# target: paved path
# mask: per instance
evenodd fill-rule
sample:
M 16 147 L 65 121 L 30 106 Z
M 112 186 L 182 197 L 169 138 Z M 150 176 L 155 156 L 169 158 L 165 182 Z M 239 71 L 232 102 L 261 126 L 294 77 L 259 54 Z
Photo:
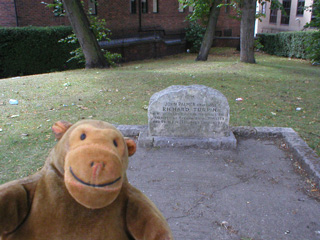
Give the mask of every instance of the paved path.
M 299 174 L 295 173 L 292 161 L 273 141 L 266 140 L 240 139 L 236 150 L 231 151 L 175 148 L 163 149 L 155 148 L 151 149 L 139 148 L 137 152 L 130 160 L 130 164 L 127 173 L 130 182 L 144 192 L 149 198 L 153 200 L 168 220 L 176 240 L 235 240 L 320 240 L 320 202 L 306 195 L 303 190 L 306 186 L 305 181 Z

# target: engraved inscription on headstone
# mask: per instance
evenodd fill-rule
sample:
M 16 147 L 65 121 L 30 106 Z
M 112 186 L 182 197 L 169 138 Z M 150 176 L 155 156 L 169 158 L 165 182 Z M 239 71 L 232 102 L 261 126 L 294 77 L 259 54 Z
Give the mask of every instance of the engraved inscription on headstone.
M 220 92 L 214 89 L 201 85 L 194 85 L 190 86 L 172 86 L 154 94 L 151 98 L 149 104 L 148 114 L 149 136 L 187 137 L 204 137 L 215 138 L 229 136 L 229 106 L 226 97 Z

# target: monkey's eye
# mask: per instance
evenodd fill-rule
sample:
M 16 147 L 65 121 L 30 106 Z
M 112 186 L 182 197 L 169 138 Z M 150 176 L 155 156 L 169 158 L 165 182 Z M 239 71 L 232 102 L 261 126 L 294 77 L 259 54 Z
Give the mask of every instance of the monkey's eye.
M 118 144 L 116 140 L 113 140 L 113 143 L 115 147 L 118 147 Z
M 84 140 L 86 138 L 86 134 L 84 133 L 82 133 L 80 137 L 81 140 Z

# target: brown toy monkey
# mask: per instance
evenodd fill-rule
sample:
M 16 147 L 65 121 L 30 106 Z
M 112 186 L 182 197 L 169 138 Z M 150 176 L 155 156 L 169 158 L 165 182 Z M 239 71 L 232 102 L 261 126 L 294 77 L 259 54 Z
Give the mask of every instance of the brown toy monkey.
M 12 239 L 17 240 L 102 240 L 169 240 L 173 239 L 169 226 L 160 212 L 148 198 L 138 190 L 130 185 L 126 176 L 126 170 L 128 166 L 128 157 L 134 154 L 137 146 L 133 140 L 124 138 L 116 128 L 106 122 L 91 120 L 84 120 L 73 125 L 63 121 L 57 122 L 52 128 L 55 135 L 59 141 L 51 151 L 42 170 L 29 177 L 4 184 L 0 186 L 0 240 Z

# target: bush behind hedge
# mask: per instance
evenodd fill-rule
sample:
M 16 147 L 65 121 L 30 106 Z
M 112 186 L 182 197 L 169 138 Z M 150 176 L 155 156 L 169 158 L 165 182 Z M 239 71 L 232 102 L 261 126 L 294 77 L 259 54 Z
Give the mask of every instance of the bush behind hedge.
M 202 41 L 203 38 L 206 30 L 207 29 L 196 22 L 190 22 L 190 25 L 184 30 L 186 30 L 186 34 L 187 48 L 189 49 L 191 53 L 198 53 L 201 47 Z
M 290 57 L 303 58 L 305 59 L 310 58 L 309 53 L 306 49 L 309 47 L 310 41 L 314 36 L 318 32 L 314 31 L 302 31 L 298 32 L 290 32 L 270 33 L 258 34 L 258 39 L 259 37 L 260 42 L 263 46 L 262 50 L 270 54 L 279 56 Z
M 75 63 L 65 63 L 70 57 L 70 52 L 78 46 L 75 45 L 60 43 L 58 41 L 72 33 L 72 27 L 59 26 L 57 27 L 30 27 L 8 28 L 0 28 L 0 78 L 15 76 L 34 74 L 75 68 L 78 67 Z

